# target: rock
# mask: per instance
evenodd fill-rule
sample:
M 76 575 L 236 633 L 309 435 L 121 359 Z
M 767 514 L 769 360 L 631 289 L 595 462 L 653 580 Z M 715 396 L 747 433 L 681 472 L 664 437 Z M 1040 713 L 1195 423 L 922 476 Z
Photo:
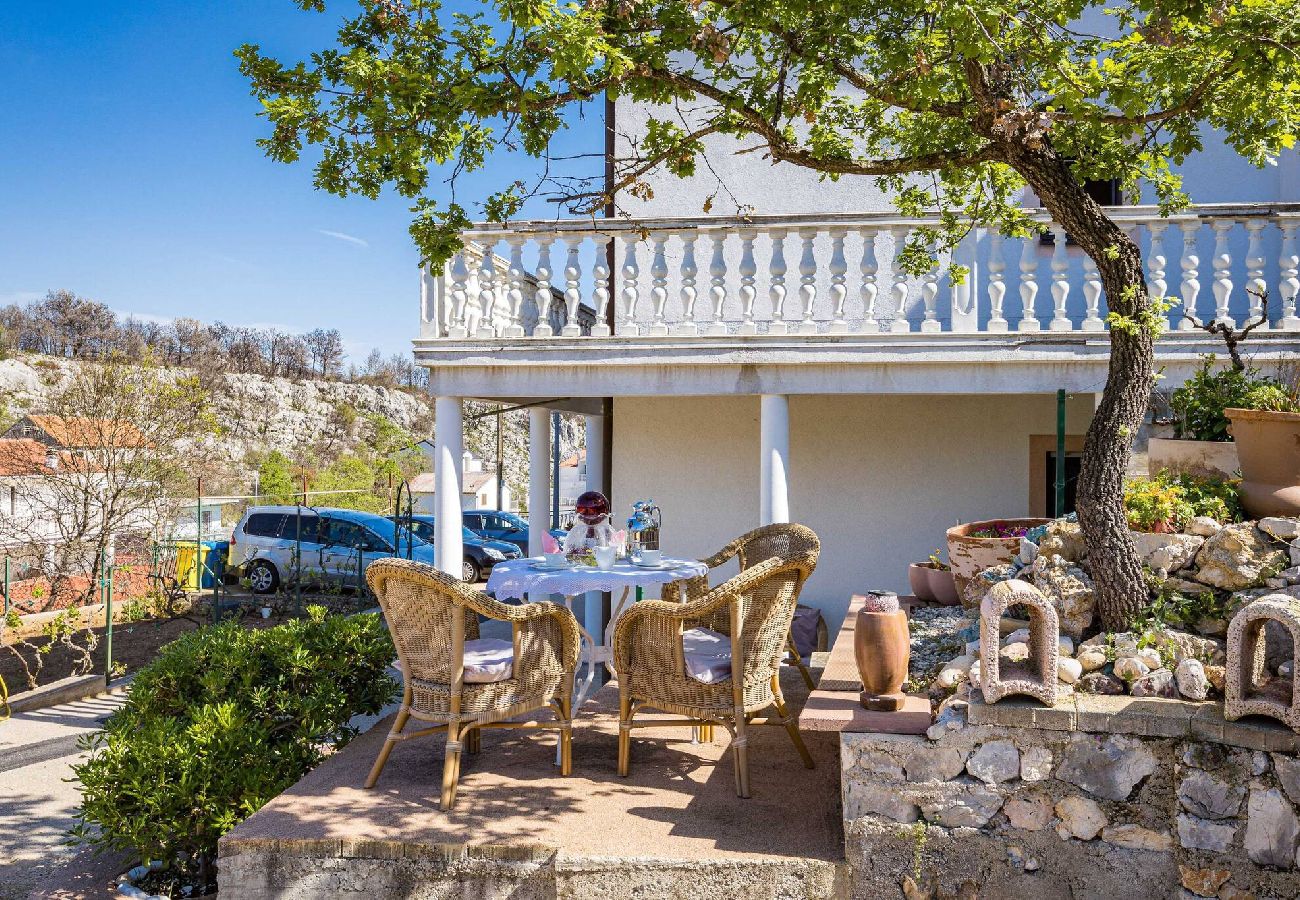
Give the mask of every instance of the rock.
M 1229 758 L 1228 748 L 1224 744 L 1206 742 L 1189 742 L 1183 746 L 1181 757 L 1183 765 L 1208 770 L 1217 770 L 1228 764 Z
M 1064 840 L 1071 837 L 1086 841 L 1095 838 L 1107 824 L 1108 820 L 1101 808 L 1096 802 L 1086 797 L 1075 795 L 1063 799 L 1055 805 L 1055 812 L 1060 821 L 1057 831 Z
M 1082 676 L 1082 666 L 1077 660 L 1067 657 L 1058 657 L 1058 669 L 1057 673 L 1059 681 L 1069 684 L 1073 684 Z
M 1217 895 L 1218 900 L 1257 900 L 1255 894 L 1229 884 L 1222 887 Z
M 844 815 L 847 820 L 857 819 L 870 815 L 881 816 L 900 823 L 913 823 L 919 819 L 919 810 L 917 806 L 903 797 L 895 786 L 882 785 L 864 781 L 853 785 L 851 789 L 845 792 L 845 808 Z
M 1103 828 L 1100 838 L 1105 842 L 1129 849 L 1164 852 L 1173 850 L 1173 838 L 1167 833 L 1154 831 L 1135 824 L 1122 824 Z
M 1196 868 L 1179 863 L 1180 884 L 1187 890 L 1199 897 L 1213 898 L 1217 896 L 1219 889 L 1230 879 L 1232 872 L 1228 869 Z
M 1080 526 L 1077 522 L 1071 522 L 1058 519 L 1049 524 L 1043 537 L 1038 544 L 1040 556 L 1058 556 L 1070 563 L 1078 563 L 1086 557 L 1087 550 Z
M 1168 592 L 1177 593 L 1187 598 L 1195 598 L 1207 593 L 1212 593 L 1213 589 L 1199 582 L 1178 576 L 1166 578 L 1161 584 L 1161 588 Z
M 1154 647 L 1166 653 L 1172 653 L 1175 662 L 1180 662 L 1184 659 L 1193 658 L 1208 664 L 1222 664 L 1226 661 L 1225 645 L 1223 641 L 1166 628 L 1160 628 L 1150 632 L 1148 636 Z
M 1122 657 L 1115 660 L 1113 672 L 1115 676 L 1126 682 L 1133 682 L 1148 674 L 1151 670 L 1146 664 L 1136 657 Z
M 1116 657 L 1136 657 L 1138 653 L 1138 636 L 1132 633 L 1126 632 L 1121 633 L 1117 633 L 1111 636 L 1111 645 L 1114 651 Z
M 1066 746 L 1062 761 L 1057 769 L 1056 777 L 1075 785 L 1092 794 L 1106 799 L 1118 801 L 1126 800 L 1136 785 L 1155 771 L 1157 764 L 1154 754 L 1142 741 L 1122 735 L 1109 735 L 1101 739 L 1077 732 Z
M 1289 561 L 1292 566 L 1300 566 L 1300 539 L 1296 539 L 1291 542 L 1289 546 Z
M 1248 818 L 1244 842 L 1244 846 L 1250 859 L 1259 864 L 1290 868 L 1295 863 L 1297 838 L 1300 834 L 1300 824 L 1291 805 L 1277 789 L 1251 789 L 1248 802 Z
M 1019 643 L 1023 643 L 1028 644 L 1031 636 L 1029 629 L 1023 628 L 1014 630 L 1003 638 L 1001 642 L 1001 646 L 1005 647 L 1012 644 Z
M 1263 581 L 1265 586 L 1272 589 L 1282 589 L 1287 587 L 1289 583 L 1286 579 L 1278 577 L 1267 578 Z
M 1041 866 L 1035 857 L 1029 855 L 1020 847 L 1016 845 L 1012 845 L 1007 848 L 1008 862 L 1013 866 L 1027 872 L 1035 871 Z
M 984 743 L 966 761 L 966 771 L 972 776 L 992 786 L 1018 777 L 1020 769 L 1020 754 L 1014 743 L 1009 740 L 997 740 Z
M 1095 671 L 1083 676 L 1075 687 L 1078 692 L 1084 694 L 1113 695 L 1111 696 L 1127 694 L 1127 687 L 1123 682 L 1103 672 Z
M 1282 551 L 1273 549 L 1268 541 L 1248 522 L 1225 527 L 1207 540 L 1197 553 L 1195 579 L 1202 583 L 1227 590 L 1236 591 L 1257 586 L 1287 565 L 1287 555 Z
M 965 769 L 965 753 L 952 748 L 934 748 L 926 747 L 917 749 L 904 755 L 902 760 L 908 782 L 921 782 L 946 781 L 956 777 Z
M 1224 666 L 1206 665 L 1204 669 L 1207 679 L 1216 692 L 1223 694 L 1225 690 L 1226 680 L 1226 669 Z
M 963 671 L 959 669 L 946 667 L 938 673 L 934 680 L 934 684 L 938 687 L 945 690 L 951 689 L 968 679 L 968 671 Z
M 1204 666 L 1200 661 L 1192 658 L 1186 658 L 1177 664 L 1174 673 L 1179 693 L 1188 699 L 1200 701 L 1205 700 L 1208 696 L 1210 685 Z
M 930 740 L 938 740 L 948 733 L 959 730 L 965 727 L 967 723 L 967 702 L 950 698 L 941 705 L 936 716 L 935 723 L 928 728 L 926 734 Z M 977 663 L 972 668 L 972 679 L 977 678 L 974 672 Z
M 1133 682 L 1129 692 L 1135 697 L 1152 697 L 1177 699 L 1178 693 L 1173 672 L 1164 668 L 1158 668 Z
M 1294 670 L 1293 660 L 1288 660 L 1277 667 L 1277 674 L 1283 678 L 1291 678 Z
M 1165 664 L 1159 651 L 1152 647 L 1145 647 L 1138 650 L 1136 656 L 1140 660 L 1151 670 L 1162 668 Z
M 902 767 L 894 757 L 884 752 L 867 748 L 861 748 L 857 751 L 855 759 L 856 766 L 865 773 L 875 776 L 875 780 L 901 781 L 904 775 Z
M 1053 759 L 1051 751 L 1044 747 L 1033 747 L 1021 751 L 1020 776 L 1024 782 L 1034 782 L 1043 780 L 1050 776 Z
M 1000 656 L 1005 660 L 1016 663 L 1023 662 L 1029 658 L 1030 652 L 1030 648 L 1027 643 L 1015 642 L 1002 647 L 1000 651 Z
M 926 798 L 921 801 L 921 811 L 928 822 L 948 827 L 964 827 L 979 828 L 986 824 L 1002 807 L 1004 798 L 1000 793 L 982 785 L 973 785 L 963 791 Z
M 1031 831 L 1038 831 L 1047 827 L 1053 818 L 1053 807 L 1050 798 L 1039 790 L 1020 796 L 1013 797 L 1007 801 L 1002 810 L 1013 827 Z
M 1212 536 L 1220 530 L 1221 526 L 1216 520 L 1211 517 L 1205 516 L 1198 516 L 1192 518 L 1185 529 L 1187 533 L 1203 537 L 1208 537 Z
M 1165 534 L 1130 532 L 1137 552 L 1150 569 L 1172 572 L 1185 568 L 1194 561 L 1197 552 L 1205 542 L 1205 537 L 1189 534 Z
M 1300 565 L 1294 565 L 1285 569 L 1278 573 L 1278 577 L 1286 581 L 1288 585 L 1294 585 L 1300 583 Z
M 1103 667 L 1107 661 L 1106 654 L 1101 650 L 1093 648 L 1089 648 L 1080 652 L 1076 659 L 1080 665 L 1083 672 L 1092 672 Z
M 1219 820 L 1233 818 L 1238 815 L 1246 795 L 1246 788 L 1231 783 L 1203 770 L 1195 770 L 1182 779 L 1177 790 L 1180 805 L 1190 813 L 1203 819 Z
M 978 609 L 982 603 L 985 596 L 995 584 L 1015 578 L 1019 570 L 1014 564 L 1004 564 L 985 569 L 969 580 L 963 594 L 963 606 L 969 609 Z
M 1215 823 L 1186 814 L 1179 813 L 1176 824 L 1180 846 L 1189 849 L 1204 850 L 1214 852 L 1225 852 L 1231 844 L 1236 832 L 1236 825 Z
M 1268 771 L 1270 762 L 1267 754 L 1261 751 L 1253 751 L 1250 757 L 1250 768 L 1251 774 L 1258 777 L 1263 775 Z
M 1058 651 L 1060 656 L 1073 656 L 1074 652 L 1074 641 L 1069 637 L 1065 635 L 1058 635 Z
M 1293 802 L 1300 803 L 1300 759 L 1282 754 L 1273 754 L 1272 758 L 1279 783 L 1288 798 Z
M 1050 556 L 1042 554 L 1029 569 L 1029 578 L 1049 600 L 1058 611 L 1060 632 L 1077 640 L 1092 623 L 1095 615 L 1095 592 L 1091 578 L 1078 566 L 1069 563 L 1059 555 Z
M 1300 521 L 1295 518 L 1273 517 L 1266 517 L 1259 520 L 1256 524 L 1257 528 L 1274 539 L 1288 542 L 1300 537 Z
M 977 659 L 971 666 L 968 672 L 968 679 L 971 684 L 978 686 L 981 682 L 981 662 Z

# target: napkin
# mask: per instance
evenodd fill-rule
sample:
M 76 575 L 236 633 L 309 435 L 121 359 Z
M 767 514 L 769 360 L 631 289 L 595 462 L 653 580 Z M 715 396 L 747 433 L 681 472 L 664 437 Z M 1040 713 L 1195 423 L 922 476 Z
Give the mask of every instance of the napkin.
M 561 547 L 555 538 L 549 532 L 544 532 L 542 536 L 542 541 L 543 551 L 547 553 L 557 553 L 561 552 Z

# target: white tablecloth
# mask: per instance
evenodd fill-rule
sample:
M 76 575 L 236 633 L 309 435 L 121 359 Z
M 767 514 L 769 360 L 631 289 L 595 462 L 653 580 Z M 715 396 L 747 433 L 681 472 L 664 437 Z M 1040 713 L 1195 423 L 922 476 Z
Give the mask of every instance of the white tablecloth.
M 604 571 L 591 566 L 583 566 L 557 571 L 543 571 L 532 567 L 534 559 L 527 558 L 499 563 L 492 569 L 487 586 L 488 590 L 499 600 L 520 599 L 534 595 L 539 599 L 544 599 L 543 595 L 552 594 L 573 597 L 592 591 L 618 593 L 628 588 L 661 585 L 706 574 L 709 568 L 701 561 L 664 557 L 665 567 L 656 569 L 638 567 L 625 562 L 618 562 L 612 569 Z

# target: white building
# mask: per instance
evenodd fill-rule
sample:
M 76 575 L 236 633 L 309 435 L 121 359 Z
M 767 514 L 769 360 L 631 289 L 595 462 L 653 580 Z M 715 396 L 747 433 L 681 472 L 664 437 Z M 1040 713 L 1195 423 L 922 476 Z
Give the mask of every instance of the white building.
M 669 553 L 701 557 L 760 523 L 791 520 L 811 525 L 824 542 L 819 566 L 802 594 L 836 627 L 852 594 L 873 588 L 906 590 L 906 566 L 944 544 L 944 529 L 962 520 L 1047 514 L 1060 389 L 1066 391 L 1066 451 L 1077 454 L 1107 374 L 1106 304 L 1095 269 L 1058 227 L 1047 239 L 1009 240 L 979 230 L 958 251 L 971 276 L 955 286 L 938 269 L 917 280 L 893 266 L 895 249 L 924 220 L 899 217 L 866 178 L 823 183 L 813 171 L 768 163 L 720 142 L 692 180 L 661 176 L 630 219 L 515 223 L 474 228 L 465 238 L 476 246 L 503 247 L 513 263 L 506 270 L 457 257 L 440 276 L 426 275 L 416 359 L 431 370 L 439 458 L 458 458 L 462 445 L 461 398 L 538 402 L 588 415 L 586 484 L 608 484 L 617 520 L 635 498 L 654 497 L 663 512 L 662 546 Z M 1221 343 L 1179 319 L 1182 312 L 1241 321 L 1259 305 L 1246 289 L 1269 288 L 1271 328 L 1253 333 L 1248 346 L 1262 366 L 1300 350 L 1299 286 L 1300 160 L 1293 151 L 1278 166 L 1259 171 L 1214 145 L 1184 166 L 1195 207 L 1168 219 L 1142 204 L 1113 210 L 1142 246 L 1153 293 L 1182 299 L 1156 352 L 1168 386 L 1176 384 Z M 553 277 L 597 312 L 591 331 L 534 329 L 498 302 L 486 318 L 508 317 L 498 328 L 465 318 L 473 297 L 507 297 L 529 289 L 549 299 Z M 546 405 L 530 409 L 533 458 L 528 508 L 548 510 L 550 419 Z M 753 216 L 700 215 L 703 198 L 716 192 L 715 172 Z M 635 133 L 646 111 L 620 99 L 617 130 Z
M 508 485 L 502 484 L 498 495 L 498 482 L 495 471 L 486 472 L 483 461 L 476 458 L 468 451 L 461 453 L 460 509 L 499 509 L 505 511 L 513 510 L 512 497 Z M 408 483 L 412 494 L 415 513 L 433 514 L 437 511 L 436 494 L 438 484 L 435 470 L 421 473 L 410 479 Z M 423 441 L 418 445 L 432 468 L 434 464 L 434 447 L 432 442 Z

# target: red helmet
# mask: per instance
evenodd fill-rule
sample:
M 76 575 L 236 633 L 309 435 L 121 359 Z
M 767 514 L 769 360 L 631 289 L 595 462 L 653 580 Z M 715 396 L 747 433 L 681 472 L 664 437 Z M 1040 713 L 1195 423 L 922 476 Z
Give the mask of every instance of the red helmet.
M 601 493 L 597 491 L 588 491 L 580 495 L 577 499 L 575 507 L 577 518 L 588 525 L 598 524 L 609 515 L 610 507 L 608 499 Z

